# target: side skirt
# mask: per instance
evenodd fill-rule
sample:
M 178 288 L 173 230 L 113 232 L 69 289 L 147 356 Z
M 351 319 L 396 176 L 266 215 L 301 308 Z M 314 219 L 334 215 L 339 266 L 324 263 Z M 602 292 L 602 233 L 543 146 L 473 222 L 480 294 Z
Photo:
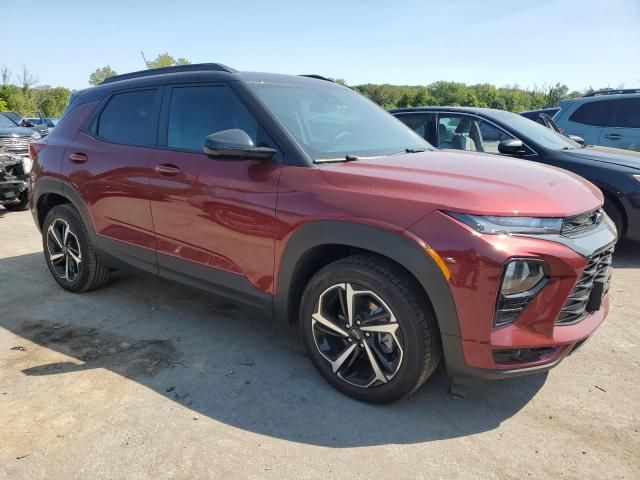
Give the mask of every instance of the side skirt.
M 256 289 L 246 278 L 240 275 L 201 265 L 168 255 L 163 254 L 98 235 L 96 235 L 95 242 L 100 258 L 110 267 L 134 273 L 140 272 L 153 275 L 193 287 L 211 293 L 229 300 L 253 307 L 265 312 L 271 318 L 273 314 L 273 297 Z

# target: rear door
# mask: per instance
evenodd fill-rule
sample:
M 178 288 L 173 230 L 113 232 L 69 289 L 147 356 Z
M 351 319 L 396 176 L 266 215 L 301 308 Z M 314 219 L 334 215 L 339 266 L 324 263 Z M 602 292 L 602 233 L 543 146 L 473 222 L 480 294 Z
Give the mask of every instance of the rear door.
M 167 86 L 161 114 L 160 145 L 153 158 L 155 170 L 151 177 L 151 207 L 157 239 L 157 254 L 160 275 L 194 284 L 203 280 L 212 285 L 222 285 L 233 290 L 245 290 L 249 293 L 271 293 L 273 277 L 275 216 L 278 182 L 281 168 L 279 162 L 261 162 L 253 160 L 213 159 L 203 153 L 204 140 L 207 135 L 228 129 L 238 128 L 247 132 L 257 146 L 278 147 L 231 87 L 224 83 Z
M 149 201 L 149 187 L 150 167 L 157 136 L 157 129 L 161 100 L 161 88 L 143 88 L 115 92 L 104 101 L 92 126 L 88 131 L 81 131 L 65 151 L 62 167 L 62 175 L 69 178 L 86 203 L 98 238 L 99 246 L 139 267 L 152 272 L 156 272 L 155 251 L 155 239 Z
M 605 146 L 640 151 L 640 97 L 636 98 L 628 98 L 612 99 L 608 101 L 612 106 L 613 116 L 609 126 L 605 126 L 601 131 L 599 144 Z

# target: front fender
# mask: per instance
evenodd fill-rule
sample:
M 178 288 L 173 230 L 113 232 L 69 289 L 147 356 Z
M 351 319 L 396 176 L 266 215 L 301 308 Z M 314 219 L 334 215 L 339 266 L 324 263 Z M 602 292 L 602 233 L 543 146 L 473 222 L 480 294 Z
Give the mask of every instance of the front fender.
M 447 283 L 440 269 L 434 261 L 424 250 L 424 246 L 412 235 L 404 231 L 391 231 L 369 225 L 345 221 L 318 220 L 308 222 L 300 226 L 288 237 L 281 256 L 276 277 L 276 292 L 274 296 L 274 311 L 276 318 L 292 320 L 298 313 L 291 310 L 290 292 L 299 262 L 312 249 L 325 245 L 339 245 L 353 247 L 369 251 L 391 259 L 410 272 L 426 292 L 434 311 L 442 335 L 459 336 L 459 328 L 455 306 Z

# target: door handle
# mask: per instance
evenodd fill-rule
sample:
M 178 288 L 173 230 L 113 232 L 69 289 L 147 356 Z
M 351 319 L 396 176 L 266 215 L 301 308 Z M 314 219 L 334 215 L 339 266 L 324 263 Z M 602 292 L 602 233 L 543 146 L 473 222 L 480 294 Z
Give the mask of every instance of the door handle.
M 69 160 L 75 163 L 83 163 L 87 161 L 89 157 L 85 154 L 80 152 L 76 152 L 76 153 L 69 154 L 68 159 L 69 157 Z
M 167 176 L 175 176 L 181 173 L 181 170 L 176 166 L 172 164 L 160 164 L 155 167 L 156 172 L 162 175 Z
M 613 140 L 621 139 L 622 137 L 622 135 L 621 134 L 611 133 L 613 134 L 609 134 L 605 135 L 605 138 Z

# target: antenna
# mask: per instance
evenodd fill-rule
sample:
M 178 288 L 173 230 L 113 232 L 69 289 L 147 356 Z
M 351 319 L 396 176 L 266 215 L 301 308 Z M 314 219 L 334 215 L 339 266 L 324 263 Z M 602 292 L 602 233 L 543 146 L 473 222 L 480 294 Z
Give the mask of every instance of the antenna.
M 145 66 L 148 70 L 149 68 L 149 66 L 145 56 L 142 50 L 141 49 L 141 54 L 145 64 Z

